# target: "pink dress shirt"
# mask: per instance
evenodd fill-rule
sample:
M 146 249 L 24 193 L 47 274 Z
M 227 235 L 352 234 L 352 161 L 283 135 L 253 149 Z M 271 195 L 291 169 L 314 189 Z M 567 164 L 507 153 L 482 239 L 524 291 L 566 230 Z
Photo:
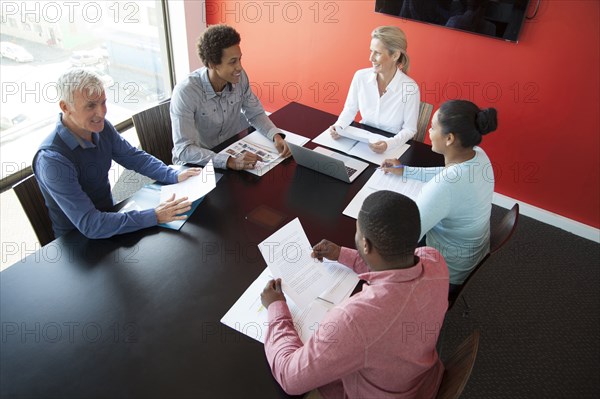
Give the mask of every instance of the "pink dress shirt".
M 338 261 L 359 273 L 359 277 L 367 282 L 360 291 L 329 311 L 311 338 L 304 345 L 293 327 L 292 317 L 285 301 L 276 301 L 268 307 L 269 323 L 265 343 L 265 352 L 274 377 L 288 394 L 301 394 L 318 387 L 323 398 L 432 398 L 437 392 L 444 369 L 436 350 L 436 344 L 447 307 L 448 282 L 448 269 L 441 255 L 432 247 L 417 248 L 415 253 L 420 259 L 416 266 L 406 269 L 370 272 L 356 250 L 343 248 Z

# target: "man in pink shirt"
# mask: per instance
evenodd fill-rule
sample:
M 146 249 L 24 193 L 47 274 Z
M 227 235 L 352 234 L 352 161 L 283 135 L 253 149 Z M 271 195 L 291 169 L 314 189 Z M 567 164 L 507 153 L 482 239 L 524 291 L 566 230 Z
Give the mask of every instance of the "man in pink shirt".
M 436 249 L 426 247 L 415 249 L 420 233 L 420 216 L 416 204 L 408 197 L 388 191 L 380 191 L 370 195 L 364 202 L 358 217 L 355 241 L 357 250 L 342 248 L 324 239 L 313 248 L 312 257 L 336 260 L 358 272 L 361 280 L 356 293 L 330 311 L 322 321 L 312 337 L 303 345 L 296 331 L 278 279 L 269 281 L 261 296 L 262 304 L 268 309 L 269 325 L 265 341 L 265 352 L 274 377 L 288 394 L 302 394 L 317 387 L 323 398 L 431 398 L 436 395 L 444 369 L 436 350 L 436 344 L 446 311 L 449 281 L 447 265 Z

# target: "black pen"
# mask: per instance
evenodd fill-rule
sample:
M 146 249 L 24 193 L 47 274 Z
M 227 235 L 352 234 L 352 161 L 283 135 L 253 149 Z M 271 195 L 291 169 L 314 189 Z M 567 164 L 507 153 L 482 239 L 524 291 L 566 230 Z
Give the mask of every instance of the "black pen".
M 380 169 L 388 168 L 397 169 L 402 168 L 405 166 L 401 164 L 399 165 L 387 166 L 383 167 L 381 166 L 376 169 L 378 170 L 382 170 Z

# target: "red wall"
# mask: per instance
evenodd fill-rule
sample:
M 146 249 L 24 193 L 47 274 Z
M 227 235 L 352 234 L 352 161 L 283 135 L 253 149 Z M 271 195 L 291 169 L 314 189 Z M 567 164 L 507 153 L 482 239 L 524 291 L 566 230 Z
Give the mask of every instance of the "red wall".
M 401 27 L 408 36 L 411 61 L 411 76 L 420 84 L 422 99 L 437 106 L 448 98 L 466 98 L 483 107 L 494 106 L 499 113 L 499 130 L 484 138 L 483 145 L 495 165 L 497 192 L 594 227 L 600 227 L 600 167 L 599 163 L 600 109 L 599 97 L 600 85 L 600 1 L 543 0 L 536 18 L 525 23 L 518 45 L 511 43 L 374 13 L 374 0 L 354 1 L 298 1 L 276 2 L 216 1 L 206 0 L 206 17 L 207 24 L 226 23 L 235 27 L 242 35 L 243 63 L 266 109 L 273 111 L 293 100 L 333 113 L 341 112 L 353 73 L 358 69 L 368 67 L 370 32 L 375 26 L 391 24 Z

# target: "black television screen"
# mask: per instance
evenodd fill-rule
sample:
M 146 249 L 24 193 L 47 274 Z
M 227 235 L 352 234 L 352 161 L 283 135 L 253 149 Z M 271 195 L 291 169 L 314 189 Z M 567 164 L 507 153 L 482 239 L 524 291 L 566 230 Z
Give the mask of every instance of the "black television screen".
M 528 8 L 529 0 L 376 0 L 374 11 L 412 20 L 439 25 L 514 42 L 517 41 Z

